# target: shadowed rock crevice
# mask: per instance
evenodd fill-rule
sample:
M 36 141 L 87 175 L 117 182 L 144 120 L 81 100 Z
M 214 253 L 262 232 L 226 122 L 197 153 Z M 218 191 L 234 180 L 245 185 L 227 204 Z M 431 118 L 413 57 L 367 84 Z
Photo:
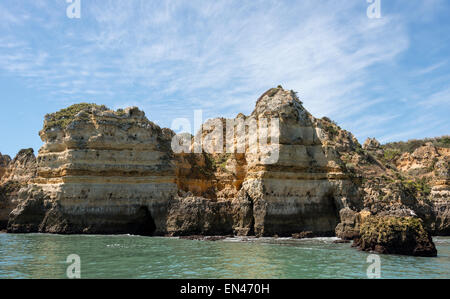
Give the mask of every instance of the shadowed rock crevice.
M 146 236 L 153 236 L 156 230 L 156 225 L 154 220 L 148 208 L 144 206 L 143 206 L 138 209 L 136 220 L 137 225 L 136 234 Z

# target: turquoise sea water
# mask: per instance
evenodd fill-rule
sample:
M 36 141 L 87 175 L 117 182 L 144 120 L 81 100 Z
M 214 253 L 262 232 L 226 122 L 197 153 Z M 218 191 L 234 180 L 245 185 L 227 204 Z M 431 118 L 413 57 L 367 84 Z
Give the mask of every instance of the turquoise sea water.
M 242 278 L 260 279 L 267 278 L 367 278 L 368 257 L 369 253 L 360 252 L 346 244 L 333 244 L 334 238 L 320 238 L 299 240 L 266 238 L 260 239 L 229 239 L 215 242 L 182 240 L 174 238 L 154 238 L 135 236 L 64 236 L 40 234 L 30 234 L 20 235 L 0 234 L 0 278 L 66 278 L 66 270 L 69 265 L 66 260 L 69 255 L 76 254 L 81 258 L 81 278 L 225 278 L 229 279 Z M 386 255 L 381 255 L 381 278 L 450 278 L 450 237 L 438 237 L 433 239 L 437 246 L 439 257 L 429 258 Z

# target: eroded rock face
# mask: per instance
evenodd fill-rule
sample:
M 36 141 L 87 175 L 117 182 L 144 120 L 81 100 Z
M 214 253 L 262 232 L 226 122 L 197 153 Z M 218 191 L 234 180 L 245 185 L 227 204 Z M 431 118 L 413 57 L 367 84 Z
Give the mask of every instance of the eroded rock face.
M 278 159 L 272 163 L 264 163 L 264 153 L 253 153 L 252 148 L 248 148 L 246 153 L 247 163 L 247 175 L 242 187 L 247 197 L 253 202 L 254 231 L 256 235 L 270 236 L 274 235 L 289 236 L 295 233 L 306 231 L 313 231 L 320 234 L 328 234 L 332 235 L 339 220 L 338 211 L 343 205 L 340 195 L 335 191 L 339 188 L 347 188 L 351 183 L 335 160 L 334 147 L 327 145 L 331 141 L 324 131 L 322 122 L 314 118 L 303 108 L 302 104 L 293 92 L 280 89 L 274 89 L 265 94 L 258 100 L 255 110 L 249 118 L 259 123 L 264 119 L 279 120 L 279 140 Z
M 414 145 L 413 149 L 409 143 L 380 146 L 369 140 L 364 147 L 364 151 L 353 153 L 349 156 L 341 155 L 341 159 L 352 163 L 354 173 L 362 178 L 359 188 L 360 206 L 352 207 L 354 214 L 364 209 L 368 211 L 373 215 L 404 217 L 408 216 L 417 217 L 423 220 L 425 229 L 434 235 L 449 235 L 450 192 L 448 175 L 450 167 L 448 162 L 450 158 L 449 149 L 437 146 L 430 142 L 420 145 L 419 141 L 409 142 Z M 349 217 L 347 221 L 341 217 L 342 223 L 336 233 L 343 236 L 352 235 L 357 236 L 358 227 L 351 224 L 353 218 Z
M 433 176 L 431 182 L 432 187 L 430 196 L 431 204 L 430 204 L 433 210 L 433 220 L 430 222 L 431 230 L 435 235 L 442 235 L 446 236 L 450 235 L 450 150 L 446 149 L 441 149 L 438 151 L 441 155 L 433 166 Z
M 30 181 L 36 176 L 36 159 L 33 149 L 24 149 L 19 152 L 13 160 L 8 163 L 1 178 L 0 183 L 3 184 L 9 181 L 13 181 L 18 182 L 25 185 Z M 6 160 L 10 157 L 6 156 Z
M 231 215 L 234 234 L 239 235 L 254 234 L 258 236 L 290 236 L 296 233 L 312 231 L 317 235 L 334 235 L 334 230 L 339 221 L 339 210 L 356 200 L 355 184 L 349 179 L 337 150 L 346 151 L 359 144 L 351 134 L 342 130 L 330 121 L 316 119 L 305 110 L 295 93 L 279 88 L 268 90 L 258 101 L 254 111 L 250 116 L 240 114 L 234 119 L 214 119 L 205 123 L 202 131 L 196 135 L 190 148 L 192 153 L 203 141 L 203 154 L 177 154 L 177 174 L 178 188 L 204 198 L 202 202 L 214 205 L 216 201 L 231 203 L 231 207 L 224 209 Z M 260 144 L 265 132 L 269 135 L 265 143 Z
M 377 150 L 381 148 L 381 144 L 380 143 L 377 139 L 373 138 L 368 138 L 363 145 L 363 149 L 367 150 L 371 150 L 373 151 Z
M 170 236 L 175 236 L 204 235 L 208 236 L 219 235 L 229 235 L 233 234 L 233 221 L 230 201 L 222 199 L 217 200 L 200 197 L 196 197 L 185 193 L 183 197 L 177 197 L 172 200 L 170 204 L 169 213 L 167 221 L 167 231 Z
M 2 155 L 0 152 L 0 180 L 1 182 L 2 178 L 6 171 L 6 169 L 8 165 L 11 161 L 11 158 L 7 155 Z
M 7 231 L 14 232 L 34 231 L 56 233 L 115 233 L 162 234 L 166 232 L 166 223 L 168 203 L 176 193 L 175 170 L 170 149 L 171 133 L 163 130 L 148 120 L 142 111 L 136 108 L 130 108 L 114 112 L 103 107 L 92 105 L 77 105 L 46 117 L 44 129 L 39 133 L 45 145 L 39 151 L 37 177 L 28 189 L 19 194 L 20 204 L 11 215 Z
M 3 164 L 6 166 L 0 179 L 0 229 L 4 230 L 7 226 L 9 215 L 16 207 L 19 202 L 18 197 L 20 189 L 27 186 L 36 175 L 36 160 L 33 149 L 25 149 L 20 151 L 12 161 L 8 156 L 2 156 Z
M 352 240 L 360 237 L 360 228 L 361 224 L 365 219 L 371 215 L 370 211 L 364 210 L 360 212 L 357 212 L 347 207 L 340 211 L 340 217 L 341 221 L 336 228 L 336 236 L 344 240 Z

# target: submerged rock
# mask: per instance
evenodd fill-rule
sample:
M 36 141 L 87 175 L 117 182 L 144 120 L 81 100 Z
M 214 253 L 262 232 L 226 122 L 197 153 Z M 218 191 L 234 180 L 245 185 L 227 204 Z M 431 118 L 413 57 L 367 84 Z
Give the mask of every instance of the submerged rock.
M 213 241 L 211 242 L 221 241 L 227 239 L 228 237 L 232 237 L 232 235 L 230 236 L 211 236 L 197 235 L 193 235 L 191 236 L 180 236 L 179 239 L 187 240 L 206 241 Z
M 313 238 L 317 236 L 311 231 L 305 231 L 307 232 L 302 232 L 294 234 L 292 234 L 292 238 L 294 239 L 298 239 Z
M 334 244 L 347 244 L 352 242 L 349 240 L 340 239 L 338 240 L 333 241 Z

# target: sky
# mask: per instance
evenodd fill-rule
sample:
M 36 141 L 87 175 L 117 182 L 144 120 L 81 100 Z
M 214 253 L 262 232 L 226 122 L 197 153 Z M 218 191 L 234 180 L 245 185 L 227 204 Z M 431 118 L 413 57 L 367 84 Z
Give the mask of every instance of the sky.
M 68 18 L 66 0 L 1 0 L 0 5 L 0 152 L 14 156 L 20 149 L 32 147 L 37 151 L 42 145 L 38 132 L 42 127 L 45 114 L 57 111 L 72 104 L 83 102 L 103 104 L 113 109 L 136 106 L 145 111 L 148 118 L 163 127 L 170 127 L 175 118 L 193 119 L 195 110 L 202 110 L 204 119 L 215 117 L 235 117 L 238 113 L 251 114 L 258 97 L 268 89 L 279 85 L 297 91 L 307 110 L 317 117 L 327 116 L 355 135 L 361 143 L 368 137 L 375 137 L 382 142 L 440 136 L 450 134 L 450 0 L 370 0 L 381 2 L 380 19 L 366 12 L 371 4 L 364 0 L 333 1 L 321 0 L 259 0 L 245 1 L 223 0 L 81 0 L 80 18 Z

